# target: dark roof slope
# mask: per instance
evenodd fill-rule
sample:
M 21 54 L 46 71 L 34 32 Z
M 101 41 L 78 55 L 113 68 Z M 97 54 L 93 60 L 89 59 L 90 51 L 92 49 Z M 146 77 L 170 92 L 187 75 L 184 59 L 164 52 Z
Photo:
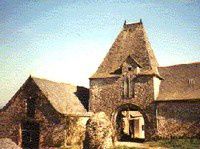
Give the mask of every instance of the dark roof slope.
M 196 99 L 200 99 L 200 61 L 199 63 L 183 64 L 165 67 L 159 67 L 159 72 L 161 76 L 162 76 L 164 80 L 161 81 L 160 90 L 159 97 L 158 95 L 158 100 L 179 100 Z
M 138 22 L 140 23 L 126 24 L 124 25 L 123 29 L 119 34 L 109 51 L 101 64 L 96 72 L 91 78 L 111 77 L 113 75 L 109 75 L 118 69 L 122 64 L 128 56 L 130 56 L 141 65 L 142 69 L 141 70 L 142 73 L 154 74 L 158 74 L 158 69 L 157 71 L 158 64 L 152 49 L 149 42 L 143 25 L 142 22 Z
M 63 83 L 59 83 L 43 79 L 32 77 L 33 80 L 42 92 L 50 102 L 55 109 L 59 112 L 63 114 L 83 114 L 87 112 L 87 109 L 84 107 L 88 107 L 82 103 L 87 103 L 87 102 L 89 94 L 88 89 L 81 87 L 74 86 L 70 84 Z M 80 96 L 81 94 L 81 98 Z

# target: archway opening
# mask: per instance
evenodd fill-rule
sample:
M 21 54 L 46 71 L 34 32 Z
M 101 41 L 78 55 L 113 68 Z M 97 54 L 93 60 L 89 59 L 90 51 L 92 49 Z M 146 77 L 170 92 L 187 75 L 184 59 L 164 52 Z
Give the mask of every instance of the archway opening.
M 141 110 L 136 106 L 129 104 L 128 105 L 124 105 L 119 107 L 116 111 L 114 115 L 114 124 L 116 139 L 117 141 L 136 142 L 143 142 L 145 139 L 145 120 L 142 113 L 140 112 Z

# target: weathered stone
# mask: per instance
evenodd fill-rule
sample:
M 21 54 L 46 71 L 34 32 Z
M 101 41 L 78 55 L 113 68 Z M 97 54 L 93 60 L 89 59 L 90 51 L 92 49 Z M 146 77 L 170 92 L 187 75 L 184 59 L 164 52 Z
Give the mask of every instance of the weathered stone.
M 106 149 L 112 147 L 113 144 L 112 139 L 113 132 L 112 127 L 112 125 L 109 119 L 104 112 L 100 112 L 95 114 L 88 120 L 88 121 L 86 125 L 86 136 L 84 144 L 84 148 L 87 149 Z
M 58 83 L 38 78 L 30 77 L 2 110 L 0 108 L 0 138 L 9 138 L 20 146 L 22 145 L 22 126 L 27 126 L 26 123 L 30 123 L 36 125 L 33 127 L 39 126 L 39 137 L 38 141 L 40 147 L 57 146 L 62 146 L 63 144 L 72 145 L 77 144 L 81 145 L 84 138 L 85 124 L 89 116 L 84 116 L 88 110 L 95 113 L 103 111 L 108 117 L 101 113 L 93 116 L 88 122 L 86 136 L 86 140 L 92 148 L 99 147 L 104 148 L 110 145 L 110 138 L 111 125 L 109 121 L 110 119 L 114 128 L 115 137 L 122 132 L 124 123 L 127 122 L 126 132 L 132 140 L 136 136 L 134 129 L 142 130 L 147 141 L 156 137 L 164 138 L 183 137 L 200 137 L 200 76 L 200 63 L 183 64 L 166 67 L 159 67 L 159 66 L 149 42 L 142 22 L 130 24 L 124 24 L 123 28 L 97 72 L 90 78 L 90 99 L 88 99 L 89 94 L 89 90 L 86 88 L 63 83 Z M 131 114 L 123 115 L 123 112 L 129 113 L 137 111 L 143 119 L 143 123 L 138 122 L 138 117 Z M 35 103 L 31 106 L 26 106 L 29 101 Z M 66 115 L 68 115 L 66 123 Z
M 89 106 L 90 111 L 97 112 L 103 111 L 111 118 L 116 134 L 119 132 L 116 122 L 117 113 L 121 112 L 120 109 L 126 111 L 139 111 L 142 115 L 144 119 L 144 124 L 145 138 L 147 140 L 153 139 L 157 137 L 169 138 L 170 137 L 200 137 L 200 119 L 199 115 L 200 107 L 200 94 L 199 90 L 200 78 L 200 63 L 184 64 L 166 67 L 159 67 L 148 40 L 142 22 L 139 23 L 125 24 L 103 61 L 95 73 L 90 79 L 90 102 Z
M 6 138 L 2 138 L 1 140 L 0 138 L 0 149 L 22 149 L 18 146 L 17 146 L 15 142 L 14 142 L 10 139 Z
M 163 101 L 157 102 L 157 120 L 158 132 L 158 136 L 162 138 L 176 138 L 191 137 L 189 138 L 195 137 L 200 138 L 200 101 L 194 101 L 190 100 L 192 101 Z
M 65 114 L 61 113 L 53 106 L 48 98 L 47 93 L 44 95 L 42 91 L 31 77 L 30 77 L 14 96 L 4 108 L 0 110 L 0 138 L 9 138 L 13 140 L 17 144 L 20 146 L 22 145 L 22 123 L 27 121 L 32 122 L 39 124 L 39 147 L 52 146 L 59 146 L 63 144 L 64 140 L 64 136 L 65 118 Z M 34 117 L 29 117 L 27 114 L 27 101 L 32 98 L 33 98 L 35 102 L 34 108 Z M 76 92 L 77 96 L 82 96 L 81 98 L 85 100 L 84 93 L 80 93 L 81 89 Z M 71 105 L 70 109 L 73 109 L 73 111 L 76 111 L 76 108 L 80 108 L 71 100 L 74 105 L 74 109 Z M 58 108 L 59 107 L 62 109 L 67 108 L 61 104 L 56 103 Z M 40 79 L 39 81 L 43 81 L 44 82 L 39 84 L 48 88 L 45 83 L 45 81 Z M 51 84 L 51 89 L 54 94 L 56 93 Z M 81 115 L 84 115 L 85 109 Z M 81 108 L 85 106 L 81 105 Z M 52 84 L 52 82 L 48 81 L 49 82 Z M 80 112 L 82 109 L 79 109 Z M 58 83 L 54 83 L 55 85 Z

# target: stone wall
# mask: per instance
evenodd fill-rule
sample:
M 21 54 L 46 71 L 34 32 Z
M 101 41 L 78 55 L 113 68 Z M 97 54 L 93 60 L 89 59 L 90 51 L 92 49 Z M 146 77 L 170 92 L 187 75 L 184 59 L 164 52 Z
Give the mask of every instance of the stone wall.
M 25 102 L 20 100 L 20 97 L 16 97 L 13 101 L 9 103 L 9 107 L 5 109 L 1 110 L 0 115 L 0 137 L 3 138 L 9 138 L 13 140 L 14 142 L 18 144 L 19 142 L 19 133 L 21 118 L 25 117 Z
M 72 146 L 70 147 L 78 146 L 81 148 L 83 144 L 84 138 L 85 140 L 85 135 L 86 123 L 89 118 L 89 116 L 83 116 L 79 117 L 72 116 L 74 117 L 67 116 L 63 123 L 59 125 L 56 125 L 50 134 L 49 137 L 50 140 L 49 141 L 52 145 L 50 146 L 55 147 L 61 147 Z M 45 146 L 49 146 L 47 143 Z
M 67 117 L 60 113 L 56 111 L 52 105 L 33 81 L 32 79 L 28 79 L 25 83 L 14 96 L 9 102 L 0 112 L 0 138 L 9 138 L 13 140 L 17 144 L 20 146 L 22 145 L 22 128 L 21 126 L 22 122 L 28 121 L 35 122 L 39 123 L 40 128 L 40 147 L 59 147 L 64 145 L 65 140 L 65 136 L 67 136 L 66 141 L 66 145 L 73 145 L 75 144 L 82 145 L 82 141 L 84 140 L 85 134 L 85 129 L 86 123 L 90 115 L 74 116 L 70 117 L 70 116 Z M 27 117 L 27 100 L 34 99 L 35 107 L 35 114 L 34 118 Z M 85 99 L 85 94 L 81 94 L 88 91 L 81 87 L 78 88 L 79 91 L 77 96 L 81 96 L 82 99 Z M 88 102 L 83 100 L 82 102 L 86 102 L 86 107 Z M 89 114 L 88 112 L 84 114 Z
M 145 120 L 145 133 L 146 139 L 148 139 L 152 138 L 155 133 L 156 129 L 156 121 L 155 114 L 156 112 L 154 102 L 153 77 L 149 76 L 137 76 L 133 81 L 134 86 L 133 91 L 134 89 L 134 97 L 132 98 L 123 99 L 122 94 L 123 89 L 122 85 L 123 83 L 122 82 L 123 78 L 121 77 L 108 78 L 100 79 L 91 79 L 90 82 L 90 100 L 89 107 L 90 111 L 94 112 L 98 112 L 102 111 L 105 112 L 112 120 L 112 116 L 120 106 L 127 104 L 132 104 L 138 107 L 139 107 L 141 113 L 142 113 Z
M 200 137 L 200 101 L 196 100 L 192 101 L 186 100 L 188 101 L 163 101 L 157 102 L 157 120 L 158 132 L 158 136 L 162 138 L 167 138 L 180 137 L 178 138 L 185 137 Z
M 37 87 L 32 81 L 30 81 L 25 83 L 9 102 L 0 112 L 0 138 L 9 138 L 19 145 L 21 145 L 22 141 L 21 135 L 20 130 L 21 132 L 21 122 L 27 120 L 32 120 L 38 122 L 40 125 L 40 146 L 54 146 L 57 142 L 53 141 L 52 133 L 55 128 L 58 127 L 64 123 L 64 117 L 53 108 L 49 101 L 45 98 Z M 35 99 L 36 106 L 35 113 L 35 118 L 33 119 L 28 118 L 26 112 L 27 112 L 26 107 L 26 100 L 30 98 L 31 97 Z

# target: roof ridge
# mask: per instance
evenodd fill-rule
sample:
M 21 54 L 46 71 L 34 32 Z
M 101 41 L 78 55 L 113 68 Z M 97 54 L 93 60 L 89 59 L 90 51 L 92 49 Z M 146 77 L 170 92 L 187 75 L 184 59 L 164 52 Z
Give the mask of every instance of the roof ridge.
M 60 82 L 59 81 L 57 82 L 58 81 L 49 80 L 45 78 L 41 78 L 33 76 L 30 76 L 33 80 L 36 79 L 50 82 L 60 84 L 64 84 L 73 86 L 77 86 L 79 85 L 70 84 L 72 83 Z
M 79 94 L 80 90 L 79 86 L 77 86 L 70 84 L 56 82 L 45 79 L 38 78 L 36 77 L 32 77 L 33 82 L 36 84 L 40 91 L 47 99 L 51 104 L 55 110 L 62 114 L 73 113 L 77 110 L 78 112 L 82 113 L 87 111 L 84 105 L 81 101 L 82 100 Z M 71 102 L 72 106 L 73 104 L 77 106 L 78 108 L 73 109 L 68 106 L 70 106 L 69 102 Z M 83 89 L 87 89 L 87 90 L 89 89 L 85 88 Z
M 187 63 L 176 64 L 165 66 L 160 66 L 157 68 L 162 68 L 173 67 L 185 65 L 189 65 L 200 64 L 200 62 L 191 62 Z
M 32 79 L 30 75 L 28 78 L 22 85 L 15 93 L 8 101 L 1 109 L 0 107 L 0 112 L 1 112 L 7 109 L 8 106 L 9 108 L 9 106 L 13 101 L 19 94 L 24 88 L 25 85 L 26 87 L 26 85 L 30 80 L 31 79 Z
M 153 70 L 152 65 L 154 65 L 152 61 L 153 60 L 155 60 L 155 64 L 156 66 L 154 67 L 158 67 L 159 65 L 156 58 L 152 48 L 151 45 L 151 43 L 150 43 L 148 38 L 147 35 L 146 31 L 144 27 L 145 26 L 141 26 L 143 27 L 143 31 L 142 29 L 144 36 L 145 39 L 144 40 L 146 49 L 148 54 L 149 60 L 150 65 Z M 153 59 L 151 57 L 152 55 Z M 148 46 L 149 44 L 149 48 Z
M 128 55 L 122 63 L 121 65 L 130 57 L 138 66 L 142 67 L 138 61 L 130 54 L 131 55 Z
M 107 58 L 110 54 L 110 52 L 115 44 L 116 44 L 118 39 L 119 39 L 120 36 L 122 36 L 122 32 L 124 28 L 121 28 L 121 29 L 118 34 L 116 38 L 114 40 L 112 44 L 108 50 L 108 53 L 107 51 L 105 58 L 104 56 L 103 60 L 98 67 L 95 73 L 93 73 L 93 75 L 92 76 L 93 76 L 97 73 L 101 73 L 103 72 L 99 72 L 103 64 L 103 62 L 104 64 Z M 91 78 L 92 78 L 92 77 L 91 77 Z
M 133 23 L 124 24 L 125 27 L 128 26 L 140 25 L 144 24 L 140 22 L 135 22 Z

